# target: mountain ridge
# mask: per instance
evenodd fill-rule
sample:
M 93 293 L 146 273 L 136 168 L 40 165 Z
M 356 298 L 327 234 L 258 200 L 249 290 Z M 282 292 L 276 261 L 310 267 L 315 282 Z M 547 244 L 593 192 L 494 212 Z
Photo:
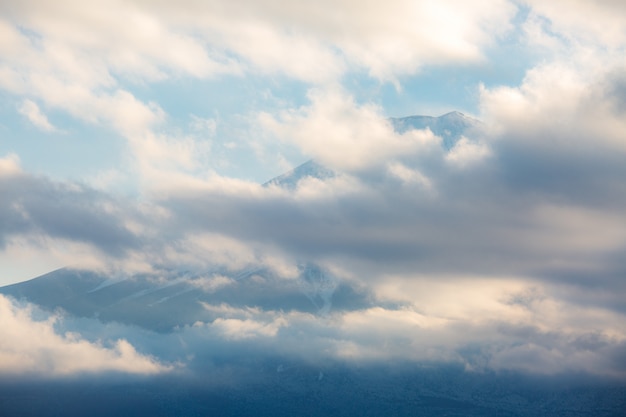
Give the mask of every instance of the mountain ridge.
M 233 307 L 250 308 L 256 307 L 268 310 L 294 311 L 323 316 L 334 310 L 352 309 L 370 306 L 370 295 L 362 290 L 341 282 L 315 264 L 310 263 L 301 265 L 298 277 L 291 279 L 278 277 L 266 268 L 254 268 L 237 271 L 214 270 L 197 273 L 174 271 L 163 271 L 159 274 L 140 274 L 112 280 L 110 276 L 93 272 L 68 268 L 62 268 L 23 282 L 0 287 L 0 294 L 31 303 L 50 311 L 61 309 L 74 316 L 89 318 L 95 317 L 104 322 L 116 322 L 133 325 L 160 332 L 168 332 L 179 326 L 190 325 L 198 321 L 214 321 L 219 315 L 206 309 L 205 305 L 219 305 L 225 303 Z

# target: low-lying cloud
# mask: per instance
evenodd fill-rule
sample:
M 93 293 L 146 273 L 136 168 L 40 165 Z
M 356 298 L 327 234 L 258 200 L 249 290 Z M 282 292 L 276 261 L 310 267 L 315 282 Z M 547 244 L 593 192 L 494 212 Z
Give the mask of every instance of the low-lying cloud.
M 174 368 L 170 365 L 162 364 L 155 358 L 141 354 L 125 339 L 110 340 L 107 344 L 100 341 L 92 342 L 85 340 L 81 334 L 69 331 L 60 333 L 56 327 L 61 317 L 43 312 L 34 306 L 22 304 L 0 294 L 0 319 L 3 335 L 0 345 L 0 375 L 11 375 L 64 376 L 80 374 L 116 372 L 131 374 L 153 374 L 166 372 Z

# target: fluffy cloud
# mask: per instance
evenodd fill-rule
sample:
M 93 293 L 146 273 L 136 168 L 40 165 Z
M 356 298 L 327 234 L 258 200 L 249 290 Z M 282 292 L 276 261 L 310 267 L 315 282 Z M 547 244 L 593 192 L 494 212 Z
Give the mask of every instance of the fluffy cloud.
M 171 332 L 158 334 L 116 323 L 104 324 L 95 318 L 62 318 L 0 296 L 4 337 L 0 345 L 0 374 L 35 374 L 53 376 L 106 371 L 145 374 L 167 372 L 173 368 L 162 363 L 177 363 L 192 372 L 228 366 L 232 357 L 239 363 L 242 354 L 251 360 L 269 356 L 321 365 L 338 360 L 354 363 L 401 362 L 458 363 L 473 371 L 504 370 L 535 374 L 556 374 L 573 371 L 622 378 L 626 376 L 626 369 L 619 353 L 626 339 L 626 333 L 621 314 L 602 308 L 584 308 L 558 299 L 540 284 L 530 284 L 522 279 L 492 279 L 476 278 L 462 282 L 451 280 L 445 283 L 429 278 L 404 280 L 400 277 L 388 277 L 377 292 L 381 298 L 368 300 L 372 305 L 332 309 L 320 316 L 296 309 L 287 311 L 242 305 L 202 303 L 205 311 L 213 319 L 175 328 Z M 228 284 L 237 286 L 236 293 L 246 292 L 261 282 L 252 275 L 247 280 Z M 405 303 L 393 305 L 391 299 L 405 299 Z M 269 284 L 284 287 L 279 280 Z M 209 292 L 221 290 L 213 286 Z
M 387 79 L 413 72 L 424 65 L 477 60 L 481 58 L 481 48 L 490 43 L 490 32 L 502 33 L 509 28 L 508 22 L 516 10 L 505 1 L 491 2 L 483 7 L 456 1 L 440 2 L 436 5 L 426 2 L 412 2 L 399 0 L 390 4 L 344 1 L 309 4 L 268 1 L 250 1 L 236 4 L 214 1 L 191 9 L 195 14 L 195 19 L 211 32 L 217 32 L 217 37 L 233 51 L 262 69 L 285 72 L 291 76 L 316 81 L 334 78 L 343 71 L 344 64 L 364 68 L 376 77 Z M 261 41 L 263 48 L 257 47 Z
M 18 111 L 23 115 L 34 125 L 40 129 L 47 132 L 54 132 L 58 130 L 57 128 L 50 123 L 46 115 L 43 113 L 41 111 L 36 103 L 30 100 L 26 100 L 19 106 Z
M 43 38 L 42 50 L 65 76 L 73 75 L 83 85 L 110 84 L 113 80 L 107 70 L 129 77 L 137 76 L 154 80 L 161 79 L 171 71 L 180 72 L 194 76 L 206 76 L 225 70 L 227 66 L 211 59 L 201 40 L 194 37 L 159 13 L 157 9 L 142 7 L 141 3 L 118 2 L 114 3 L 96 2 L 87 7 L 70 0 L 52 4 L 35 0 L 16 4 L 4 3 L 2 7 L 6 18 L 19 22 L 20 26 L 30 29 Z
M 344 92 L 331 89 L 323 91 L 314 91 L 310 93 L 311 104 L 294 111 L 286 111 L 277 119 L 267 114 L 261 114 L 258 119 L 262 126 L 282 139 L 293 141 L 306 153 L 328 166 L 345 171 L 361 170 L 376 164 L 382 164 L 389 159 L 405 153 L 415 153 L 420 148 L 425 148 L 426 152 L 430 149 L 439 149 L 439 139 L 428 132 L 410 131 L 398 135 L 393 129 L 389 121 L 382 117 L 380 109 L 370 105 L 359 106 Z
M 121 339 L 111 343 L 111 346 L 87 341 L 78 334 L 72 333 L 58 334 L 54 326 L 60 318 L 56 315 L 42 319 L 34 318 L 40 314 L 31 306 L 21 306 L 7 297 L 0 295 L 0 319 L 3 335 L 0 345 L 0 375 L 15 374 L 35 374 L 49 376 L 60 376 L 81 373 L 116 372 L 139 374 L 153 374 L 169 371 L 171 367 L 161 364 L 153 358 L 139 354 L 128 341 Z
M 397 1 L 392 4 L 342 2 L 317 2 L 313 4 L 255 1 L 234 4 L 222 1 L 177 3 L 176 8 L 167 2 L 116 2 L 96 2 L 86 6 L 68 0 L 51 4 L 34 0 L 14 4 L 4 3 L 2 7 L 6 19 L 2 23 L 4 60 L 0 79 L 4 88 L 14 91 L 49 80 L 71 85 L 78 89 L 114 88 L 120 79 L 157 80 L 181 73 L 195 77 L 206 77 L 224 73 L 241 73 L 239 58 L 247 63 L 249 71 L 280 72 L 299 79 L 316 82 L 337 80 L 350 67 L 364 68 L 377 77 L 387 79 L 413 72 L 424 65 L 481 59 L 481 48 L 489 44 L 491 35 L 508 30 L 515 8 L 505 1 L 490 2 L 482 7 L 452 0 L 438 3 Z M 19 31 L 20 27 L 32 32 Z
M 11 176 L 17 174 L 21 171 L 19 158 L 16 154 L 10 154 L 0 158 L 0 173 L 4 176 Z
M 547 19 L 551 22 L 553 31 L 572 40 L 580 42 L 590 42 L 619 50 L 626 44 L 626 30 L 624 29 L 626 21 L 626 8 L 623 2 L 616 0 L 606 0 L 590 2 L 582 0 L 567 1 L 559 0 L 548 3 L 534 0 L 525 0 L 524 2 L 532 7 L 532 12 Z
M 621 315 L 601 308 L 583 308 L 561 301 L 541 289 L 522 280 L 492 280 L 487 283 L 481 277 L 470 281 L 439 284 L 431 279 L 425 279 L 417 285 L 414 280 L 393 287 L 409 302 L 396 307 L 376 305 L 365 308 L 331 310 L 327 315 L 316 315 L 295 310 L 288 311 L 203 303 L 204 307 L 216 319 L 179 328 L 165 338 L 181 341 L 186 352 L 205 352 L 206 357 L 192 361 L 188 366 L 202 368 L 202 360 L 220 361 L 232 355 L 275 356 L 321 365 L 337 359 L 351 363 L 404 362 L 457 363 L 472 371 L 506 370 L 534 374 L 553 374 L 578 372 L 622 378 L 626 376 L 624 363 L 617 353 L 624 344 L 626 337 Z M 243 282 L 237 285 L 255 285 Z

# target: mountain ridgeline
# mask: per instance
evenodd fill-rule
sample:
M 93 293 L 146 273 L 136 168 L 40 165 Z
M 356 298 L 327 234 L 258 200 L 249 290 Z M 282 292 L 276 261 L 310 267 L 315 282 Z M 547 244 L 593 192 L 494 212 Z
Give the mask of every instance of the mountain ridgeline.
M 50 311 L 61 310 L 76 317 L 95 318 L 103 322 L 114 322 L 137 326 L 152 331 L 169 332 L 179 327 L 192 324 L 199 321 L 210 322 L 220 317 L 218 312 L 206 308 L 207 305 L 228 305 L 234 308 L 257 308 L 264 310 L 296 311 L 323 316 L 334 310 L 355 310 L 372 306 L 371 295 L 363 290 L 338 281 L 334 277 L 313 264 L 303 264 L 297 277 L 287 278 L 278 277 L 271 270 L 264 268 L 254 268 L 237 271 L 229 271 L 219 268 L 201 273 L 192 273 L 188 271 L 161 271 L 157 273 L 113 277 L 93 272 L 66 268 L 57 270 L 34 279 L 0 288 L 0 293 L 21 300 L 33 303 Z
M 475 130 L 480 128 L 482 124 L 479 120 L 470 117 L 456 111 L 454 111 L 438 117 L 424 116 L 419 115 L 400 118 L 391 118 L 390 121 L 395 130 L 400 134 L 413 129 L 429 129 L 437 136 L 441 137 L 443 141 L 442 145 L 447 150 L 452 149 L 459 139 L 463 136 L 471 135 Z

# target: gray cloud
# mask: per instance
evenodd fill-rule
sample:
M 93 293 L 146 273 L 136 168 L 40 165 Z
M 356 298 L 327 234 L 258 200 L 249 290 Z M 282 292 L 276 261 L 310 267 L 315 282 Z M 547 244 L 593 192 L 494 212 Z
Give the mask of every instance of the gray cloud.
M 126 250 L 139 246 L 140 242 L 139 237 L 124 224 L 133 217 L 132 208 L 122 205 L 119 200 L 83 185 L 55 182 L 44 177 L 39 177 L 20 172 L 16 174 L 0 176 L 0 191 L 3 196 L 0 206 L 0 241 L 4 241 L 13 235 L 31 235 L 69 240 L 90 244 L 106 253 L 115 256 L 121 256 Z

